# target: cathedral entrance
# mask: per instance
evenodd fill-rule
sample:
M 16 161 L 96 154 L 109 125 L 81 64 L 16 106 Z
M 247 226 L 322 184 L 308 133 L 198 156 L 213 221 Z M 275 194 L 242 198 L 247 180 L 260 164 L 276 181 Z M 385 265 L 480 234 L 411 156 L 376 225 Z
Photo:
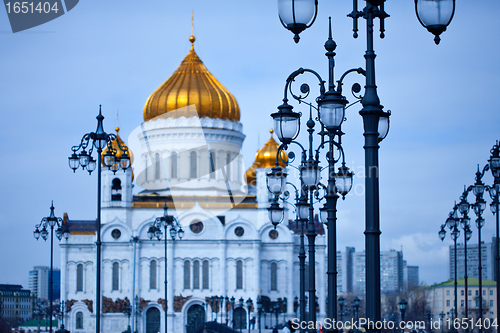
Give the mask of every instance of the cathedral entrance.
M 158 333 L 160 330 L 160 311 L 156 308 L 151 308 L 147 310 L 146 315 L 146 333 Z
M 187 317 L 186 332 L 189 333 L 194 333 L 199 331 L 203 328 L 205 321 L 205 311 L 203 307 L 201 305 L 195 304 L 190 307 L 187 312 Z
M 246 311 L 241 307 L 234 309 L 233 320 L 233 329 L 237 330 L 238 329 L 246 329 L 247 326 Z

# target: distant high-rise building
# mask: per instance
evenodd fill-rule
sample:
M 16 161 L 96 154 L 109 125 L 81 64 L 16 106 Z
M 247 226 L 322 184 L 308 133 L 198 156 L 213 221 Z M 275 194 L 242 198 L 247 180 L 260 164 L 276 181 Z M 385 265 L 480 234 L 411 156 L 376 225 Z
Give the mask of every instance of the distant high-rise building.
M 337 280 L 339 293 L 357 293 L 361 294 L 365 292 L 365 283 L 366 279 L 365 275 L 366 265 L 364 252 L 355 252 L 354 247 L 347 247 L 345 252 L 338 252 L 337 257 L 337 266 L 338 276 Z M 391 250 L 389 251 L 380 252 L 381 286 L 381 292 L 395 292 L 403 290 L 404 286 L 403 253 L 400 251 Z M 412 267 L 411 273 L 413 280 L 416 273 L 416 282 L 418 286 L 418 266 L 409 266 Z
M 382 292 L 391 291 L 401 291 L 403 288 L 403 255 L 402 251 L 391 250 L 389 251 L 385 251 L 380 253 L 380 266 L 381 290 Z
M 29 288 L 32 292 L 36 294 L 37 298 L 44 300 L 48 300 L 50 297 L 49 289 L 50 287 L 49 280 L 50 282 L 50 268 L 46 266 L 35 266 L 29 273 Z M 61 274 L 59 269 L 53 269 L 53 301 L 60 299 L 60 278 Z
M 36 294 L 37 298 L 42 299 L 49 299 L 48 295 L 49 273 L 49 267 L 45 266 L 35 266 L 29 273 L 29 289 Z
M 417 266 L 408 266 L 406 261 L 404 259 L 403 264 L 403 288 L 406 290 L 410 290 L 414 288 L 419 286 L 419 267 Z
M 481 255 L 482 277 L 483 279 L 494 280 L 495 274 L 494 270 L 495 264 L 494 245 L 493 247 L 494 242 L 490 243 L 486 243 L 482 242 L 481 247 Z M 467 276 L 478 278 L 479 276 L 479 248 L 478 244 L 473 244 L 467 243 Z M 457 244 L 457 277 L 465 277 L 465 248 L 464 244 Z M 454 245 L 450 245 L 449 250 L 449 255 L 450 279 L 454 279 L 455 270 L 454 257 Z
M 366 269 L 365 259 L 365 255 L 364 251 L 362 252 L 353 253 L 353 282 L 354 280 L 353 287 L 353 292 L 359 294 L 365 294 L 365 285 L 366 277 L 365 273 Z
M 337 254 L 337 289 L 339 293 L 353 293 L 353 254 L 355 251 L 355 247 L 347 247 L 345 252 L 338 251 Z

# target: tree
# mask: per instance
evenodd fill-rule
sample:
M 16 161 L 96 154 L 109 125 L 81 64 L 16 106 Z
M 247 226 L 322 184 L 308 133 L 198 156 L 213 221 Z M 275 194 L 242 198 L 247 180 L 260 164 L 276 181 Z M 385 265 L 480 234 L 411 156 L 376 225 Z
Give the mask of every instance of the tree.
M 416 288 L 409 292 L 409 296 L 410 300 L 408 306 L 406 314 L 406 319 L 413 321 L 426 321 L 425 315 L 428 310 L 430 310 L 428 305 L 427 298 L 428 288 L 424 287 L 419 287 L 421 288 Z

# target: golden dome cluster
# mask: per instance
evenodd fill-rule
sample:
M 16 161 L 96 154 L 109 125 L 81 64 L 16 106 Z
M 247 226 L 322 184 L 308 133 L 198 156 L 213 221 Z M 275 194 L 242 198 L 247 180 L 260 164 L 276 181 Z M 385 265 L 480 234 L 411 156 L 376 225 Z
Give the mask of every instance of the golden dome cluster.
M 237 102 L 233 95 L 207 70 L 203 63 L 194 50 L 193 45 L 195 38 L 190 36 L 191 48 L 189 52 L 175 72 L 158 88 L 150 95 L 145 105 L 143 115 L 145 122 L 159 116 L 166 117 L 191 117 L 195 116 L 225 119 L 233 121 L 239 121 L 240 117 L 240 110 Z M 195 104 L 196 108 L 188 108 L 188 106 Z M 172 111 L 185 107 L 177 112 Z
M 261 168 L 271 168 L 275 166 L 276 162 L 276 158 L 279 146 L 272 136 L 273 130 L 270 130 L 271 135 L 270 139 L 266 142 L 262 148 L 257 151 L 256 155 L 255 160 L 250 168 L 246 171 L 245 175 L 246 181 L 248 185 L 256 185 L 256 177 L 255 170 Z M 281 167 L 285 167 L 288 160 L 288 156 L 283 149 L 280 153 L 279 164 Z

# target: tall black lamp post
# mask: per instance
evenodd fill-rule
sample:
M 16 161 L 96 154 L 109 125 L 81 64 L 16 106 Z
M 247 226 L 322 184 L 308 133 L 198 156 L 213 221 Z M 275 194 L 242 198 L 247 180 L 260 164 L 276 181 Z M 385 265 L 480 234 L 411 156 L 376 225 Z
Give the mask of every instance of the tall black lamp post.
M 136 295 L 134 300 L 135 308 L 135 312 L 134 316 L 135 320 L 135 329 L 134 333 L 137 333 L 138 331 L 138 319 L 139 315 L 142 311 L 142 309 L 140 307 L 140 303 L 138 295 Z
M 249 298 L 246 302 L 247 307 L 248 311 L 248 333 L 250 333 L 250 314 L 252 310 L 253 306 L 253 302 L 251 298 Z
M 54 210 L 53 201 L 50 208 L 50 214 L 48 217 L 44 217 L 39 224 L 36 225 L 33 233 L 35 238 L 38 240 L 40 236 L 46 241 L 48 237 L 48 229 L 50 226 L 50 266 L 49 289 L 49 322 L 50 320 L 49 328 L 50 332 L 52 333 L 53 297 L 53 245 L 54 227 L 56 227 L 56 236 L 60 241 L 64 235 L 65 240 L 69 237 L 69 230 L 63 224 L 63 220 L 59 217 L 55 217 Z
M 479 321 L 482 320 L 483 305 L 482 294 L 482 274 L 481 251 L 481 229 L 485 222 L 482 216 L 486 206 L 483 196 L 485 190 L 489 192 L 492 201 L 490 205 L 491 211 L 496 217 L 495 259 L 496 263 L 495 272 L 495 278 L 498 287 L 500 280 L 500 254 L 499 239 L 500 235 L 499 230 L 499 204 L 500 182 L 500 146 L 498 140 L 490 151 L 491 154 L 490 159 L 481 172 L 478 167 L 476 174 L 476 180 L 475 184 L 468 187 L 463 195 L 465 197 L 463 206 L 465 210 L 466 205 L 472 206 L 476 217 L 476 225 L 478 229 L 479 255 L 478 267 L 479 281 Z M 482 178 L 487 170 L 491 171 L 494 181 L 491 186 L 483 183 Z M 472 204 L 467 204 L 466 199 L 467 194 L 471 190 L 476 197 L 476 201 Z M 496 301 L 497 309 L 500 308 L 500 288 L 496 289 Z M 482 326 L 479 329 L 480 332 L 484 331 Z
M 130 320 L 132 312 L 132 306 L 130 305 L 128 305 L 124 308 L 123 313 L 127 316 L 128 320 L 128 325 L 127 330 L 121 333 L 131 333 L 131 324 Z
M 464 275 L 465 297 L 465 318 L 468 319 L 468 272 L 467 243 L 470 239 L 472 234 L 469 223 L 470 219 L 468 216 L 468 209 L 465 208 L 464 204 L 467 204 L 464 201 L 468 193 L 464 192 L 459 205 L 455 205 L 453 212 L 453 217 L 462 227 L 464 231 Z M 461 212 L 462 216 L 460 219 L 456 213 L 457 209 Z M 466 327 L 464 331 L 468 332 L 468 327 Z
M 336 240 L 336 207 L 339 196 L 345 197 L 352 187 L 353 174 L 345 164 L 345 156 L 341 143 L 341 125 L 344 119 L 347 100 L 342 94 L 342 82 L 345 76 L 353 71 L 364 75 L 365 70 L 358 68 L 349 70 L 343 74 L 336 88 L 334 82 L 334 59 L 336 44 L 332 38 L 330 23 L 329 37 L 325 45 L 326 53 L 329 63 L 328 70 L 329 74 L 328 91 L 325 87 L 325 82 L 315 70 L 300 68 L 295 71 L 287 78 L 284 92 L 283 104 L 278 107 L 278 112 L 271 114 L 274 121 L 275 132 L 282 143 L 278 149 L 276 165 L 267 176 L 268 190 L 276 196 L 269 209 L 270 221 L 276 226 L 283 218 L 283 208 L 278 205 L 278 198 L 284 190 L 287 175 L 279 165 L 282 150 L 287 150 L 290 144 L 297 144 L 301 150 L 301 164 L 299 168 L 300 182 L 300 192 L 296 205 L 297 216 L 298 220 L 307 222 L 307 235 L 309 242 L 309 298 L 315 300 L 315 258 L 314 243 L 316 234 L 315 230 L 313 201 L 325 199 L 325 204 L 320 210 L 320 220 L 328 225 L 328 294 L 327 317 L 335 320 L 337 316 L 336 301 L 337 297 Z M 293 111 L 293 107 L 288 102 L 289 94 L 294 99 L 309 106 L 309 116 L 306 122 L 309 137 L 307 149 L 295 140 L 300 132 L 300 122 L 301 114 Z M 297 95 L 293 89 L 293 84 L 298 76 L 307 73 L 311 74 L 319 80 L 320 94 L 314 105 L 306 100 L 310 93 L 309 85 L 304 83 L 300 87 L 301 94 Z M 319 152 L 328 146 L 326 156 L 328 163 L 328 182 L 326 186 L 320 183 L 320 176 L 321 168 L 319 158 Z M 318 119 L 321 126 L 319 133 L 321 137 L 321 141 L 317 148 L 313 149 L 313 134 L 316 123 L 313 119 Z M 309 302 L 309 321 L 316 322 L 316 307 L 314 302 Z M 301 293 L 301 321 L 305 314 L 304 300 Z M 323 189 L 325 193 L 323 197 L 319 199 L 318 190 Z M 342 161 L 342 164 L 335 173 L 335 163 Z M 360 87 L 356 84 L 353 88 L 353 92 L 359 93 Z M 289 162 L 294 159 L 295 153 L 289 152 Z M 313 109 L 317 111 L 317 117 L 313 115 Z M 388 131 L 384 131 L 381 138 L 386 135 Z M 377 141 L 379 136 L 377 132 Z
M 80 166 L 91 174 L 97 166 L 98 173 L 97 196 L 97 205 L 96 256 L 96 333 L 100 333 L 101 305 L 101 244 L 101 164 L 107 167 L 114 172 L 118 171 L 121 167 L 125 171 L 130 165 L 130 159 L 127 147 L 121 145 L 117 139 L 116 134 L 109 134 L 104 131 L 103 124 L 103 118 L 100 105 L 99 112 L 97 118 L 97 127 L 95 132 L 88 133 L 83 136 L 79 145 L 74 146 L 71 148 L 73 152 L 69 159 L 69 166 L 74 172 Z M 97 151 L 97 162 L 92 156 L 94 149 Z M 107 152 L 102 159 L 102 152 L 107 146 Z
M 241 313 L 243 314 L 244 312 L 244 301 L 243 297 L 240 297 L 239 302 L 239 306 L 243 312 Z M 243 324 L 242 318 L 243 320 L 243 315 L 241 315 L 240 316 L 240 333 L 242 332 Z
M 499 208 L 500 180 L 500 146 L 498 140 L 491 150 L 491 154 L 490 158 L 488 162 L 492 175 L 494 178 L 494 182 L 492 186 L 488 186 L 487 189 L 491 197 L 492 201 L 490 205 L 491 211 L 496 217 L 496 232 L 495 249 L 496 271 L 495 278 L 497 286 L 496 291 L 496 301 L 497 317 L 500 306 L 500 247 L 499 243 L 500 235 L 500 224 L 499 217 L 500 213 Z
M 486 203 L 483 197 L 484 191 L 488 191 L 492 200 L 490 207 L 493 214 L 496 215 L 496 232 L 495 249 L 496 271 L 495 278 L 498 286 L 500 279 L 499 230 L 499 203 L 500 181 L 500 146 L 498 140 L 490 151 L 491 155 L 487 163 L 481 171 L 478 167 L 475 178 L 475 183 L 465 189 L 462 195 L 460 204 L 457 206 L 461 213 L 466 212 L 472 207 L 476 216 L 476 225 L 478 229 L 478 244 L 479 256 L 478 261 L 479 295 L 479 314 L 478 319 L 481 323 L 483 314 L 482 273 L 482 259 L 481 230 L 484 225 L 485 221 L 482 215 L 486 207 Z M 492 185 L 485 185 L 482 179 L 487 170 L 491 171 L 494 181 Z M 467 201 L 467 195 L 472 191 L 476 199 L 474 203 L 470 204 Z M 496 299 L 497 305 L 497 310 L 500 306 L 500 288 L 497 288 L 497 295 Z M 479 332 L 483 332 L 483 326 L 480 324 Z
M 483 198 L 483 194 L 485 189 L 484 183 L 482 181 L 482 177 L 486 169 L 481 173 L 478 168 L 476 175 L 476 183 L 472 186 L 472 190 L 476 198 L 475 203 L 471 205 L 477 218 L 476 219 L 476 226 L 478 230 L 478 268 L 479 290 L 479 322 L 482 322 L 483 314 L 483 301 L 482 278 L 483 280 L 482 271 L 482 251 L 481 230 L 484 225 L 485 221 L 482 215 L 486 207 L 486 203 Z M 483 327 L 481 324 L 478 331 L 481 333 L 483 332 Z
M 459 220 L 456 216 L 456 211 L 452 211 L 446 221 L 446 223 L 442 225 L 440 230 L 438 233 L 442 242 L 444 240 L 446 233 L 445 227 L 447 226 L 450 228 L 451 236 L 454 242 L 454 310 L 452 310 L 452 320 L 455 320 L 457 317 L 457 240 L 460 234 L 458 227 Z
M 406 300 L 402 299 L 399 303 L 399 308 L 401 316 L 401 322 L 404 322 L 405 318 L 405 314 L 407 306 L 407 304 Z M 404 332 L 404 329 L 401 331 Z
M 342 296 L 338 298 L 338 304 L 340 309 L 339 312 L 340 321 L 342 322 L 343 320 L 343 309 L 345 301 L 344 296 L 343 298 Z
M 360 113 L 363 119 L 365 143 L 365 227 L 366 269 L 366 317 L 373 322 L 381 321 L 380 266 L 379 189 L 379 179 L 378 144 L 386 135 L 389 128 L 389 112 L 384 112 L 378 96 L 375 75 L 374 28 L 374 18 L 380 18 L 380 37 L 384 38 L 385 28 L 385 19 L 389 16 L 384 9 L 385 0 L 366 0 L 366 5 L 362 10 L 358 10 L 358 0 L 353 0 L 353 10 L 348 16 L 353 19 L 353 37 L 358 38 L 358 19 L 363 17 L 366 21 L 367 48 L 365 53 L 366 65 L 366 78 L 365 93 L 361 101 L 363 107 Z M 295 42 L 299 41 L 299 34 L 313 24 L 317 14 L 318 0 L 278 0 L 279 17 L 284 27 L 294 33 Z M 440 41 L 439 35 L 446 30 L 454 15 L 455 0 L 415 0 L 415 8 L 418 20 L 432 33 L 436 36 L 435 40 L 436 44 Z M 327 313 L 327 318 L 336 318 L 336 305 L 330 285 L 332 279 L 329 274 L 329 287 Z M 293 121 L 295 116 L 286 111 L 287 123 L 287 131 L 294 131 Z M 331 66 L 330 77 L 333 77 L 333 66 Z M 288 107 L 285 102 L 283 106 L 285 111 Z M 332 252 L 329 248 L 328 261 Z M 328 216 L 333 220 L 333 212 Z M 333 232 L 328 225 L 329 233 Z
M 441 333 L 444 333 L 444 320 L 445 314 L 442 310 L 440 314 L 439 312 L 439 314 L 441 321 L 440 323 L 441 327 Z
M 467 251 L 467 244 L 470 239 L 472 235 L 472 232 L 468 223 L 469 219 L 467 219 L 466 222 L 462 222 L 462 226 L 464 230 L 464 268 L 465 272 L 464 276 L 465 286 L 465 316 L 468 320 L 468 311 L 469 313 L 468 306 L 468 274 L 467 269 L 468 271 L 468 265 L 467 260 L 468 262 Z M 468 332 L 468 326 L 465 331 Z
M 164 312 L 165 322 L 165 333 L 167 333 L 168 315 L 167 288 L 167 228 L 169 228 L 169 234 L 173 242 L 178 235 L 180 240 L 183 238 L 184 232 L 177 220 L 174 216 L 168 214 L 167 204 L 165 201 L 163 216 L 156 218 L 152 226 L 149 228 L 147 233 L 149 238 L 152 239 L 155 237 L 160 241 L 164 235 L 164 256 L 165 260 L 164 269 L 164 286 L 165 308 Z M 162 226 L 164 229 L 164 234 L 161 230 Z
M 225 298 L 225 304 L 226 320 L 226 326 L 229 326 L 228 322 L 229 322 L 228 314 L 229 312 L 229 298 L 227 295 Z
M 234 314 L 235 306 L 235 299 L 233 295 L 230 300 L 232 312 L 232 327 L 234 330 L 235 322 L 235 318 Z
M 496 184 L 492 187 L 488 186 L 483 183 L 482 178 L 487 170 L 491 167 L 488 163 L 481 172 L 478 165 L 478 167 L 475 178 L 475 183 L 469 187 L 465 187 L 461 197 L 460 196 L 461 201 L 458 205 L 458 209 L 465 217 L 471 207 L 472 207 L 476 216 L 476 225 L 478 229 L 478 251 L 479 255 L 478 260 L 479 296 L 479 311 L 478 318 L 479 322 L 482 322 L 483 313 L 482 276 L 482 251 L 481 230 L 484 225 L 485 221 L 482 215 L 486 207 L 486 202 L 483 197 L 484 191 L 487 190 L 491 193 L 495 194 L 497 188 Z M 475 202 L 471 205 L 467 200 L 467 196 L 471 191 L 475 196 Z M 479 332 L 481 333 L 483 329 L 482 325 L 479 325 Z M 496 197 L 499 195 L 497 194 L 492 197 Z
M 425 315 L 427 323 L 428 323 L 429 331 L 430 332 L 432 332 L 432 327 L 431 322 L 432 318 L 432 314 L 430 310 L 428 310 Z
M 224 300 L 224 296 L 219 296 L 219 301 L 220 305 L 219 309 L 220 313 L 220 323 L 223 324 L 223 312 Z
M 260 296 L 260 294 L 257 299 L 257 303 L 258 317 L 258 327 L 259 333 L 261 333 L 261 323 L 262 305 L 262 300 Z
M 354 319 L 356 323 L 358 320 L 359 311 L 360 303 L 360 299 L 357 297 L 356 297 L 351 304 L 352 307 L 354 311 Z M 355 326 L 354 331 L 355 333 L 357 332 L 357 328 Z
M 58 318 L 62 319 L 61 320 L 61 324 L 60 328 L 55 332 L 57 333 L 70 333 L 69 331 L 65 329 L 64 322 L 64 318 L 66 314 L 66 305 L 65 301 L 62 301 L 60 305 L 60 310 L 58 313 Z
M 465 191 L 464 193 L 460 199 L 461 199 L 460 203 L 455 205 L 447 220 L 446 221 L 446 225 L 451 229 L 457 228 L 461 226 L 464 232 L 464 271 L 465 303 L 465 317 L 468 318 L 468 272 L 467 243 L 470 239 L 472 234 L 469 223 L 470 223 L 470 219 L 468 216 L 468 210 L 464 205 L 464 194 L 466 197 L 467 193 Z M 463 217 L 459 217 L 457 213 L 459 210 Z M 457 251 L 455 247 L 455 262 L 456 260 Z M 457 266 L 455 263 L 455 273 L 457 273 Z M 455 309 L 457 309 L 457 304 L 455 304 Z M 465 331 L 468 331 L 468 328 L 465 328 Z M 451 237 L 454 237 L 453 233 Z M 455 281 L 457 276 L 455 275 Z M 445 239 L 443 237 L 441 240 Z M 457 313 L 454 314 L 457 316 Z M 440 237 L 442 236 L 440 233 Z

